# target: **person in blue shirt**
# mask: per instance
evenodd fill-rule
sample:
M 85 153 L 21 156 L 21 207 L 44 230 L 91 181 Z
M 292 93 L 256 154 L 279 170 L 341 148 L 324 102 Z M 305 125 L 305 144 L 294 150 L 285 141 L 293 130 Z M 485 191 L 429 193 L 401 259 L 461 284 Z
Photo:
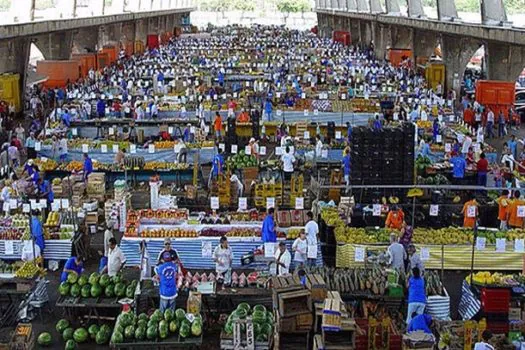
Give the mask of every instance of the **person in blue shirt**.
M 96 107 L 97 113 L 98 118 L 103 118 L 105 117 L 105 113 L 106 107 L 105 101 L 100 98 L 97 103 Z
M 33 159 L 28 159 L 24 167 L 22 174 L 27 173 L 30 178 L 33 175 L 34 171 L 33 165 L 34 163 Z
M 517 144 L 516 137 L 515 135 L 511 135 L 511 139 L 512 140 L 508 141 L 508 147 L 509 147 L 511 151 L 513 156 L 514 156 L 514 159 L 518 159 L 517 154 Z
M 271 100 L 267 99 L 264 106 L 265 113 L 268 121 L 272 121 L 272 116 L 273 106 Z
M 33 171 L 31 175 L 30 176 L 31 181 L 32 181 L 35 186 L 37 185 L 40 178 L 39 170 L 37 166 L 35 165 L 33 165 Z
M 453 165 L 453 177 L 456 179 L 463 179 L 464 177 L 466 166 L 466 160 L 461 156 L 457 154 L 459 153 L 453 153 L 453 157 L 450 159 L 450 163 L 454 164 Z
M 75 257 L 70 257 L 66 262 L 64 266 L 63 271 L 61 275 L 61 282 L 63 282 L 67 281 L 67 278 L 70 273 L 76 273 L 77 275 L 81 275 L 84 269 L 83 263 L 81 257 L 77 256 Z
M 44 178 L 39 178 L 38 185 L 38 190 L 42 198 L 46 198 L 48 205 L 50 205 L 54 200 L 54 193 L 50 184 L 49 181 L 42 179 Z
M 187 125 L 184 130 L 183 135 L 183 140 L 184 142 L 188 142 L 192 141 L 190 139 L 191 133 L 190 135 L 191 128 L 191 124 L 187 124 Z
M 433 138 L 434 142 L 437 142 L 437 135 L 439 135 L 439 131 L 440 129 L 438 119 L 436 118 L 433 123 Z
M 407 318 L 406 322 L 409 326 L 412 319 L 413 312 L 419 315 L 423 314 L 427 302 L 425 288 L 425 283 L 420 270 L 417 266 L 412 269 L 412 275 L 408 281 L 408 305 Z
M 176 280 L 178 268 L 176 264 L 172 260 L 172 258 L 170 254 L 166 252 L 163 256 L 164 263 L 156 268 L 156 277 L 159 281 L 160 304 L 159 309 L 163 314 L 165 310 L 170 309 L 175 310 L 175 300 L 177 296 L 177 291 Z
M 219 84 L 221 87 L 224 86 L 224 75 L 222 71 L 219 71 L 218 76 L 218 80 Z
M 224 160 L 222 149 L 219 148 L 218 151 L 213 160 L 212 169 L 213 177 L 216 178 L 220 174 L 223 172 Z
M 276 242 L 276 235 L 275 226 L 274 215 L 275 209 L 273 208 L 269 208 L 266 216 L 264 219 L 262 226 L 262 230 L 261 234 L 263 243 L 272 242 Z
M 157 81 L 163 83 L 165 78 L 164 75 L 163 71 L 160 71 L 157 76 Z
M 380 131 L 382 129 L 382 125 L 380 119 L 379 121 L 379 116 L 380 115 L 376 114 L 375 119 L 373 125 L 374 132 L 375 131 Z
M 31 220 L 31 232 L 32 238 L 33 238 L 36 245 L 38 245 L 42 253 L 44 252 L 45 244 L 45 242 L 43 234 L 44 234 L 41 221 L 38 217 L 40 215 L 40 211 L 38 210 L 33 210 Z
M 65 91 L 61 88 L 59 88 L 57 92 L 57 98 L 59 106 L 61 106 L 64 101 L 65 97 Z
M 344 156 L 342 161 L 344 177 L 347 189 L 346 191 L 350 190 L 349 189 L 350 183 L 351 163 L 351 160 L 350 149 L 351 148 L 347 147 L 344 152 Z
M 90 156 L 86 153 L 84 153 L 84 157 L 83 174 L 84 180 L 87 180 L 88 176 L 93 172 L 93 166 L 91 158 L 88 157 Z
M 428 334 L 433 334 L 431 328 L 433 324 L 432 316 L 425 314 L 418 315 L 414 313 L 414 317 L 412 318 L 411 322 L 408 327 L 407 332 L 408 333 L 419 331 L 421 331 Z
M 347 129 L 347 138 L 349 143 L 353 142 L 352 141 L 352 127 L 350 122 L 348 122 L 346 123 Z
M 63 114 L 62 115 L 62 122 L 63 122 L 65 126 L 69 128 L 71 123 L 70 122 L 71 117 L 70 116 L 69 111 L 66 109 L 65 109 Z
M 431 152 L 429 144 L 422 138 L 419 145 L 418 150 L 418 156 L 422 156 L 423 157 L 431 155 Z

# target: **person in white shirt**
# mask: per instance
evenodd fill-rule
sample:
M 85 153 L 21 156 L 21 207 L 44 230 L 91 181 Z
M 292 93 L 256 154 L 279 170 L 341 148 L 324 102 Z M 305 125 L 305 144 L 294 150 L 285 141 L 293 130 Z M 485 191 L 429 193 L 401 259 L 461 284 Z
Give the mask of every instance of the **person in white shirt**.
M 306 235 L 304 230 L 301 230 L 299 236 L 294 242 L 292 246 L 292 250 L 294 253 L 294 261 L 298 263 L 302 267 L 307 260 L 307 254 L 308 244 L 306 239 Z
M 122 269 L 126 261 L 126 259 L 121 249 L 117 245 L 115 238 L 109 238 L 108 264 L 104 270 L 110 276 L 116 276 L 118 272 Z
M 291 180 L 292 175 L 294 171 L 294 164 L 296 161 L 295 157 L 293 155 L 290 151 L 290 147 L 286 145 L 285 153 L 281 155 L 281 161 L 283 165 L 283 174 L 284 180 L 289 181 Z
M 1 198 L 2 202 L 9 202 L 11 193 L 11 189 L 12 181 L 10 180 L 6 180 L 4 186 L 1 191 L 0 196 L 0 200 Z
M 511 150 L 509 149 L 506 154 L 503 155 L 501 161 L 502 164 L 510 169 L 511 173 L 513 171 L 515 160 Z
M 493 350 L 495 349 L 492 345 L 488 343 L 491 339 L 493 335 L 492 336 L 492 332 L 488 330 L 484 330 L 482 334 L 482 341 L 476 343 L 474 349 L 475 350 Z
M 237 191 L 238 197 L 242 197 L 244 189 L 244 186 L 242 182 L 241 182 L 236 174 L 232 174 L 230 178 L 231 183 L 235 183 L 237 187 Z
M 112 225 L 112 222 L 108 222 L 107 225 L 106 229 L 104 233 L 104 256 L 107 257 L 110 249 L 110 244 L 109 242 L 111 238 L 114 238 L 114 235 L 111 229 Z
M 472 144 L 472 140 L 470 136 L 465 136 L 462 147 L 461 152 L 463 155 L 465 159 L 468 152 L 468 151 Z
M 32 239 L 28 239 L 30 240 L 25 240 L 23 243 L 21 255 L 21 260 L 25 262 L 27 261 L 30 262 L 41 256 L 41 251 L 40 247 L 36 244 L 34 244 Z
M 279 244 L 278 248 L 276 251 L 274 256 L 276 261 L 276 272 L 277 276 L 282 276 L 289 275 L 290 272 L 289 272 L 291 260 L 291 255 L 289 251 L 287 249 L 285 244 L 282 240 Z
M 222 276 L 224 279 L 224 286 L 229 286 L 231 283 L 232 268 L 233 256 L 233 252 L 229 245 L 226 237 L 222 236 L 220 239 L 220 243 L 215 249 L 213 253 L 213 259 L 215 263 L 216 267 L 216 271 L 218 276 Z
M 316 249 L 318 244 L 318 237 L 319 229 L 318 225 L 314 219 L 314 215 L 313 215 L 312 211 L 307 211 L 307 222 L 305 226 L 305 231 L 308 245 L 309 249 Z M 308 258 L 308 265 L 315 266 L 316 262 L 316 258 Z M 315 248 L 309 248 L 314 246 Z
M 177 163 L 186 163 L 187 161 L 187 148 L 183 140 L 179 139 L 175 145 L 174 148 L 174 152 L 176 156 Z
M 320 135 L 317 135 L 317 140 L 315 150 L 315 154 L 316 158 L 321 158 L 322 155 L 323 143 L 321 140 L 321 139 Z

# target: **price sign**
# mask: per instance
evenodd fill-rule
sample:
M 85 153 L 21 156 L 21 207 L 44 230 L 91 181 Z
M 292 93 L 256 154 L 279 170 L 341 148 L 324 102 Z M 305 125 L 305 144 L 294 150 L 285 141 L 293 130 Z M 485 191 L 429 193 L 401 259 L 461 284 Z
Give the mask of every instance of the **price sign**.
M 446 143 L 445 146 L 445 152 L 447 152 L 447 153 L 451 152 L 452 148 L 451 150 L 451 145 L 450 143 Z
M 35 142 L 35 151 L 41 151 L 41 142 Z
M 168 126 L 168 130 L 169 134 L 173 134 L 174 130 L 174 129 L 171 125 L 169 128 Z
M 486 244 L 486 238 L 484 237 L 477 237 L 476 240 L 476 250 L 483 251 L 481 250 L 485 250 Z
M 505 252 L 506 250 L 506 239 L 504 238 L 497 238 L 496 241 L 496 252 Z
M 72 134 L 73 136 L 77 136 L 78 135 L 78 131 L 77 128 L 73 128 L 72 130 Z
M 336 139 L 342 139 L 342 135 L 341 131 L 336 131 L 335 136 L 336 134 Z
M 69 207 L 69 199 L 62 199 L 61 201 L 61 205 L 63 209 L 68 209 Z
M 212 242 L 210 241 L 202 241 L 201 244 L 201 256 L 204 258 L 208 258 L 212 257 Z
M 15 199 L 10 199 L 9 202 L 10 208 L 13 209 L 17 209 L 18 205 L 17 200 Z
M 266 207 L 267 209 L 271 208 L 275 208 L 275 198 L 273 197 L 267 197 L 266 200 Z
M 267 146 L 261 146 L 259 150 L 259 154 L 262 155 L 266 155 L 267 150 L 266 147 Z
M 8 203 L 7 201 L 3 203 L 3 210 L 5 213 L 9 213 L 10 207 L 9 201 Z
M 131 144 L 130 147 L 130 153 L 132 154 L 136 154 L 136 146 L 135 144 Z
M 318 249 L 317 245 L 308 245 L 307 250 L 307 258 L 312 259 L 316 259 L 318 254 L 317 253 L 317 249 Z
M 14 255 L 14 241 L 10 240 L 6 240 L 5 242 L 4 240 L 5 254 L 6 255 Z
M 238 205 L 240 210 L 247 210 L 247 198 L 245 197 L 239 197 L 238 201 Z
M 56 200 L 51 203 L 51 207 L 52 211 L 57 212 L 60 210 L 60 200 Z
M 89 152 L 89 148 L 88 144 L 82 144 L 82 151 L 83 153 L 87 153 Z
M 148 153 L 152 154 L 155 153 L 155 146 L 154 144 L 150 144 L 148 147 Z
M 319 110 L 318 109 L 314 109 L 314 115 L 317 116 L 319 115 Z
M 30 213 L 31 207 L 30 209 L 30 204 L 23 204 L 23 212 L 26 213 Z
M 304 138 L 306 139 L 310 139 L 310 135 L 309 131 L 305 131 L 304 134 Z
M 397 112 L 393 114 L 393 119 L 394 121 L 398 121 L 399 120 L 399 116 Z
M 238 146 L 236 145 L 231 145 L 231 153 L 236 154 L 237 154 L 238 148 Z
M 522 218 L 525 217 L 525 206 L 518 206 L 517 209 L 517 216 Z
M 103 153 L 107 153 L 108 151 L 108 149 L 106 144 L 101 144 L 101 152 Z
M 467 217 L 472 218 L 476 217 L 476 206 L 468 206 L 467 209 Z
M 275 151 L 276 153 L 276 155 L 282 155 L 283 153 L 283 147 L 276 147 Z
M 523 239 L 516 239 L 514 242 L 514 251 L 517 252 L 521 253 L 525 252 L 525 240 Z
M 251 146 L 247 145 L 246 147 L 245 145 L 245 154 L 250 155 L 251 155 Z
M 34 199 L 30 199 L 30 205 L 31 209 L 38 209 L 37 206 L 37 201 Z
M 215 94 L 213 97 L 214 100 L 217 100 L 218 99 L 218 95 Z
M 210 203 L 211 209 L 215 209 L 213 210 L 219 209 L 220 205 L 219 204 L 219 198 L 217 197 L 211 197 L 210 199 Z
M 321 154 L 321 158 L 328 158 L 328 150 L 326 149 L 322 149 Z
M 282 116 L 282 110 L 277 110 L 276 114 L 278 115 L 276 116 L 280 116 L 278 117 Z
M 454 122 L 455 120 L 455 116 L 454 115 L 450 115 L 449 118 L 449 122 Z
M 355 249 L 355 253 L 354 260 L 357 262 L 365 262 L 365 247 L 363 246 L 356 246 Z
M 309 110 L 305 109 L 304 112 L 304 116 L 309 116 Z
M 303 210 L 304 208 L 304 197 L 296 197 L 295 200 L 295 209 L 299 210 Z
M 342 100 L 346 100 L 346 94 L 342 94 L 341 97 Z
M 304 92 L 301 94 L 301 98 L 304 99 L 306 98 L 306 94 Z
M 437 205 L 431 205 L 430 208 L 430 216 L 438 216 L 439 208 L 439 206 Z
M 110 127 L 108 131 L 109 133 L 109 135 L 114 135 L 115 132 L 113 127 Z
M 269 243 L 264 243 L 264 256 L 267 258 L 272 258 L 276 255 L 275 254 L 276 243 L 267 242 Z
M 380 216 L 381 214 L 381 204 L 374 204 L 373 207 L 373 216 Z
M 225 144 L 224 143 L 220 143 L 219 145 L 219 149 L 221 149 L 224 153 L 225 149 Z
M 442 141 L 442 136 L 440 135 L 436 135 L 436 141 L 437 143 L 441 143 Z
M 421 260 L 424 261 L 428 261 L 430 258 L 430 249 L 426 247 L 422 247 L 421 250 Z

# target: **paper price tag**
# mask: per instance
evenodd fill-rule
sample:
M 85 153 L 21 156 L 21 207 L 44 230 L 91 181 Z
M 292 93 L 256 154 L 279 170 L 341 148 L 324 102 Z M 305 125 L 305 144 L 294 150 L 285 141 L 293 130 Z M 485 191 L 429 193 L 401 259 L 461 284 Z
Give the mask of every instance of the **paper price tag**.
M 520 217 L 525 217 L 525 206 L 518 206 L 517 209 L 517 216 Z
M 238 150 L 238 146 L 236 145 L 231 145 L 231 153 L 233 154 L 237 154 Z
M 467 217 L 472 218 L 476 217 L 476 206 L 468 206 L 467 209 Z
M 341 131 L 336 131 L 335 136 L 336 134 L 336 139 L 342 139 L 342 135 Z
M 304 197 L 296 197 L 295 200 L 295 209 L 299 210 L 303 210 L 304 208 Z
M 118 153 L 119 151 L 119 145 L 112 145 L 112 149 L 113 153 Z
M 306 99 L 306 94 L 303 92 L 301 95 L 301 99 Z
M 304 134 L 304 138 L 306 139 L 310 139 L 310 135 L 309 131 L 305 131 Z
M 259 149 L 259 154 L 262 155 L 266 155 L 267 151 L 266 146 L 261 146 Z
M 342 100 L 346 100 L 346 94 L 342 94 L 341 97 Z
M 439 206 L 437 205 L 431 205 L 430 208 L 430 216 L 438 216 L 439 210 Z
M 9 202 L 10 208 L 13 209 L 17 209 L 18 205 L 17 200 L 15 199 L 10 199 Z
M 14 255 L 14 241 L 10 240 L 6 240 L 5 242 L 4 240 L 5 254 L 6 256 L 13 255 Z
M 83 153 L 87 153 L 89 152 L 89 148 L 88 144 L 82 144 L 82 151 Z
M 72 135 L 74 136 L 78 136 L 78 132 L 77 128 L 73 128 L 72 131 Z
M 283 147 L 276 147 L 275 149 L 276 155 L 282 155 L 283 153 Z
M 115 131 L 113 127 L 110 127 L 108 131 L 109 133 L 109 135 L 114 135 Z
M 30 199 L 30 205 L 31 209 L 37 209 L 37 201 L 34 199 Z
M 266 207 L 267 209 L 271 208 L 275 208 L 275 198 L 273 197 L 267 197 L 266 200 Z
M 476 250 L 483 251 L 481 250 L 485 250 L 486 244 L 486 238 L 484 237 L 477 237 L 476 240 Z
M 136 145 L 132 144 L 130 146 L 130 153 L 132 154 L 136 154 Z
M 219 204 L 219 198 L 217 197 L 211 197 L 210 199 L 210 203 L 211 209 L 215 209 L 213 210 L 219 209 L 220 205 Z
M 102 144 L 101 147 L 101 153 L 106 153 L 108 152 L 108 148 L 106 144 Z
M 517 252 L 521 253 L 525 252 L 525 240 L 523 239 L 516 239 L 514 242 L 514 251 Z
M 220 143 L 219 145 L 219 149 L 221 149 L 224 153 L 225 149 L 225 144 L 224 143 Z
M 506 250 L 506 239 L 504 238 L 497 238 L 496 241 L 496 252 L 505 252 Z
M 451 153 L 452 147 L 451 149 L 451 145 L 450 143 L 446 143 L 445 146 L 445 152 L 449 153 L 450 151 Z
M 62 199 L 61 201 L 61 205 L 63 209 L 68 209 L 69 207 L 69 199 Z
M 328 150 L 326 149 L 322 149 L 321 154 L 321 158 L 328 158 Z
M 277 110 L 276 114 L 278 115 L 276 116 L 280 116 L 278 117 L 282 116 L 282 110 Z
M 148 147 L 148 153 L 152 154 L 155 153 L 155 145 L 151 144 Z
M 309 110 L 305 109 L 304 112 L 304 116 L 309 116 Z
M 314 113 L 315 116 L 318 116 L 319 114 L 319 110 L 318 109 L 314 109 L 313 113 Z
M 239 197 L 238 201 L 238 205 L 240 210 L 247 210 L 247 198 L 245 197 Z
M 276 243 L 272 243 L 270 242 L 268 243 L 264 243 L 264 254 L 265 258 L 273 258 L 275 254 L 275 249 Z
M 437 143 L 441 143 L 442 141 L 442 136 L 440 135 L 436 135 L 436 141 Z
M 204 258 L 208 258 L 212 257 L 212 242 L 210 241 L 202 241 L 201 244 L 201 256 Z
M 41 142 L 35 142 L 35 151 L 41 151 Z
M 169 128 L 168 126 L 168 131 L 170 135 L 173 134 L 174 130 L 174 128 L 170 126 Z
M 450 115 L 449 118 L 449 122 L 454 122 L 455 120 L 455 116 L 454 115 Z
M 31 210 L 30 205 L 31 204 L 23 204 L 23 212 L 26 213 L 30 213 Z
M 245 154 L 247 155 L 251 155 L 251 146 L 247 145 L 246 147 L 245 145 Z
M 381 214 L 381 204 L 373 204 L 373 216 L 380 216 Z
M 355 253 L 354 260 L 357 262 L 365 262 L 365 247 L 363 246 L 356 246 L 355 249 Z
M 426 247 L 422 247 L 421 250 L 421 260 L 424 261 L 428 261 L 430 258 L 430 249 Z
M 56 200 L 51 203 L 51 207 L 52 211 L 57 212 L 60 210 L 60 200 Z
M 10 209 L 10 205 L 9 202 L 4 202 L 3 205 L 3 210 L 5 213 L 9 213 Z

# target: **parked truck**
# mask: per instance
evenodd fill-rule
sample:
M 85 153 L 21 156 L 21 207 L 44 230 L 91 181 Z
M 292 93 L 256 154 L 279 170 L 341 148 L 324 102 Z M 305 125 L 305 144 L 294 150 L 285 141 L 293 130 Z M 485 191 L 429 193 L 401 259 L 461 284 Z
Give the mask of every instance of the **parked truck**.
M 489 107 L 494 113 L 497 118 L 501 110 L 507 119 L 509 118 L 508 111 L 510 107 L 514 106 L 515 100 L 515 82 L 511 82 L 490 80 L 478 80 L 476 83 L 476 91 L 475 95 L 476 101 L 485 107 L 485 113 Z

